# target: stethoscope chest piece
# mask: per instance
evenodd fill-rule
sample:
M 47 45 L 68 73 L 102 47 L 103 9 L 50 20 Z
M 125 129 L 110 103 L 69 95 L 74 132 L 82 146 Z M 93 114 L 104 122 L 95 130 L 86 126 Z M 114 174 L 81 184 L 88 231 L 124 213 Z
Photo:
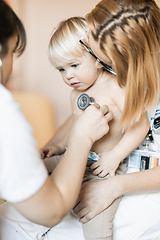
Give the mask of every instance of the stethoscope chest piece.
M 80 95 L 77 101 L 77 105 L 80 110 L 85 110 L 90 104 L 94 104 L 95 103 L 95 99 L 93 97 L 89 97 L 89 95 L 85 93 L 84 93 Z

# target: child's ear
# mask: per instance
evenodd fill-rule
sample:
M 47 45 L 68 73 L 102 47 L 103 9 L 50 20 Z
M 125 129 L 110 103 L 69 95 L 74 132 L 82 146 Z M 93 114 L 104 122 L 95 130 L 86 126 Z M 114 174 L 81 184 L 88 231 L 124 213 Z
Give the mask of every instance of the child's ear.
M 103 68 L 102 64 L 100 63 L 96 60 L 95 65 L 96 68 L 99 69 Z

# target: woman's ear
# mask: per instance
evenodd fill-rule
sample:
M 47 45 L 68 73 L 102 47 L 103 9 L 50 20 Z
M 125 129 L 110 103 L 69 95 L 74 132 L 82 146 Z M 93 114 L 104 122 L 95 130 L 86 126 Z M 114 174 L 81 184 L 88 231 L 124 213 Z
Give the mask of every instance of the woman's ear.
M 0 58 L 1 60 L 2 52 L 2 45 L 0 43 Z
M 2 58 L 1 60 L 2 54 L 2 45 L 0 43 L 0 67 L 2 67 Z
M 2 46 L 0 43 L 0 82 L 3 86 L 3 77 L 2 64 L 2 58 L 1 60 L 2 52 Z

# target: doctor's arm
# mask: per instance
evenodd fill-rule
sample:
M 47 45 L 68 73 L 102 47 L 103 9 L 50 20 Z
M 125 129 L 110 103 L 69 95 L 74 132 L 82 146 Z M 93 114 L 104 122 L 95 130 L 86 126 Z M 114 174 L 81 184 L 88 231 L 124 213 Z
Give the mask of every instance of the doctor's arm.
M 97 140 L 107 133 L 109 129 L 108 122 L 113 118 L 111 113 L 105 114 L 109 111 L 107 106 L 102 106 L 99 110 L 94 106 L 90 106 L 76 121 L 71 130 L 68 143 L 68 148 L 64 156 L 61 161 L 58 165 L 53 172 L 51 176 L 47 177 L 46 181 L 40 190 L 34 195 L 28 199 L 22 202 L 14 203 L 14 206 L 26 217 L 30 220 L 39 224 L 46 225 L 44 226 L 52 227 L 60 222 L 63 218 L 73 207 L 78 196 L 85 168 L 87 157 L 93 142 Z

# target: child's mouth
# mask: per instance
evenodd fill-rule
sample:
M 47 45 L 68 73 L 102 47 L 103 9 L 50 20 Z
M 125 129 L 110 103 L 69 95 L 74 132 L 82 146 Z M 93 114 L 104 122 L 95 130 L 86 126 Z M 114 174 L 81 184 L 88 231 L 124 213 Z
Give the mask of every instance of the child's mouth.
M 75 88 L 80 86 L 80 82 L 74 82 L 76 83 L 71 83 L 71 86 Z

